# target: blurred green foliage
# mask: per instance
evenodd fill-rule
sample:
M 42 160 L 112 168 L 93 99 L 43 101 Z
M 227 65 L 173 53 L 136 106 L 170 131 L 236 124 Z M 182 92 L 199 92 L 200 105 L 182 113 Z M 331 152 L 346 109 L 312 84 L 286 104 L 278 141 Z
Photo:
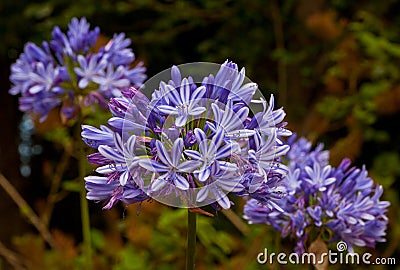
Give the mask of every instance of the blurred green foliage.
M 229 59 L 245 67 L 247 76 L 257 83 L 267 97 L 272 92 L 278 97 L 278 105 L 284 105 L 290 129 L 315 141 L 323 141 L 331 151 L 332 163 L 337 164 L 343 157 L 350 157 L 357 165 L 366 164 L 372 177 L 385 188 L 384 198 L 391 202 L 387 243 L 378 244 L 373 256 L 399 257 L 400 227 L 399 189 L 400 165 L 400 132 L 397 127 L 400 105 L 400 20 L 398 12 L 400 5 L 397 1 L 329 1 L 225 0 L 221 1 L 205 0 L 184 1 L 164 0 L 84 0 L 80 1 L 54 0 L 34 1 L 14 0 L 0 2 L 0 49 L 5 71 L 9 69 L 9 64 L 16 60 L 27 41 L 39 42 L 50 37 L 51 30 L 56 24 L 64 29 L 71 18 L 85 16 L 91 24 L 100 26 L 102 34 L 110 36 L 115 32 L 125 32 L 132 40 L 132 46 L 137 57 L 145 62 L 150 77 L 174 64 L 198 61 L 222 62 Z M 137 216 L 135 206 L 102 212 L 100 204 L 92 205 L 93 233 L 96 269 L 183 269 L 186 244 L 186 211 L 145 203 Z M 199 216 L 198 225 L 197 269 L 297 269 L 289 265 L 257 265 L 255 256 L 265 248 L 277 252 L 291 252 L 294 244 L 288 239 L 282 239 L 271 227 L 261 225 L 244 226 L 249 229 L 242 233 L 222 214 L 214 218 Z M 40 237 L 27 232 L 14 238 L 12 249 L 23 255 L 29 269 L 81 269 L 83 260 L 79 232 L 65 232 L 52 222 L 51 229 L 57 243 L 57 249 L 48 249 Z M 37 128 L 39 141 L 55 145 L 52 151 L 59 151 L 71 144 L 70 134 L 55 123 Z M 44 175 L 51 176 L 44 165 L 38 168 L 44 172 L 34 174 L 30 182 L 39 183 Z M 87 123 L 97 125 L 108 117 L 104 114 L 98 114 Z M 359 269 L 357 265 L 334 265 L 332 269 Z M 74 191 L 75 182 L 63 181 L 63 187 L 68 191 Z M 37 187 L 30 196 L 40 202 L 43 196 Z M 7 91 L 10 82 L 2 81 L 3 91 Z M 242 215 L 240 202 L 235 212 L 238 217 Z M 52 159 L 44 153 L 42 159 Z

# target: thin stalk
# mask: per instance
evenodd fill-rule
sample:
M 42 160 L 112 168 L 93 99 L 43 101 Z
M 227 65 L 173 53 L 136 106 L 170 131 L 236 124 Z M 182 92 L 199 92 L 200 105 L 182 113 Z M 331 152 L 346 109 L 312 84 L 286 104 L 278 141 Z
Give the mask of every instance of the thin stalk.
M 226 209 L 228 210 L 223 210 L 221 211 L 227 218 L 243 235 L 247 235 L 249 233 L 250 229 L 248 225 L 234 212 L 230 209 Z
M 195 260 L 196 240 L 196 217 L 197 219 L 196 213 L 192 212 L 188 208 L 188 219 L 187 240 L 187 244 L 186 265 L 186 270 L 194 270 L 195 268 Z
M 25 260 L 18 254 L 10 250 L 0 241 L 0 256 L 4 257 L 9 264 L 16 270 L 24 270 L 28 269 L 24 266 L 26 264 Z
M 87 162 L 84 149 L 84 145 L 79 135 L 74 139 L 78 140 L 77 146 L 78 150 L 79 173 L 80 195 L 81 220 L 83 239 L 83 254 L 85 255 L 86 263 L 86 269 L 90 270 L 93 269 L 92 258 L 91 234 L 90 227 L 90 221 L 88 200 L 86 198 L 86 193 L 84 177 L 86 176 L 86 162 Z M 76 129 L 80 131 L 80 125 L 78 125 Z
M 279 7 L 279 1 L 273 0 L 271 3 L 271 7 L 272 19 L 275 37 L 276 48 L 281 50 L 285 50 L 284 28 L 281 15 L 281 11 Z M 281 104 L 286 105 L 287 101 L 287 65 L 282 59 L 278 59 L 278 81 L 279 97 L 279 101 Z
M 47 228 L 33 210 L 9 181 L 5 178 L 0 171 L 0 184 L 7 193 L 13 200 L 18 206 L 21 212 L 24 216 L 28 218 L 32 225 L 35 226 L 45 241 L 53 248 L 55 247 L 54 241 L 50 233 Z
M 55 204 L 58 200 L 60 194 L 58 193 L 60 188 L 63 175 L 68 166 L 69 160 L 71 156 L 70 151 L 66 148 L 68 147 L 64 147 L 64 151 L 60 160 L 55 170 L 51 183 L 50 191 L 48 195 L 47 200 L 46 206 L 43 214 L 41 218 L 46 227 L 48 227 L 50 220 Z

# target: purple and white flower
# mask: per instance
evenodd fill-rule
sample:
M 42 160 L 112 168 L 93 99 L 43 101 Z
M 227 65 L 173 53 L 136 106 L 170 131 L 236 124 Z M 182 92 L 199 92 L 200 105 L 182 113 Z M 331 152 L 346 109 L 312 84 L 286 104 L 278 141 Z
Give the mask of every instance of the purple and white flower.
M 329 152 L 323 149 L 323 145 L 319 145 L 313 150 L 310 142 L 303 138 L 296 141 L 294 136 L 289 139 L 291 150 L 286 154 L 288 173 L 284 181 L 288 196 L 277 202 L 282 211 L 280 212 L 264 205 L 260 204 L 254 199 L 249 200 L 244 208 L 244 217 L 250 223 L 265 223 L 271 225 L 285 237 L 289 235 L 297 241 L 296 252 L 303 253 L 307 246 L 317 235 L 321 235 L 326 242 L 345 241 L 351 252 L 354 246 L 361 246 L 374 247 L 377 242 L 385 242 L 385 232 L 388 222 L 386 214 L 390 202 L 379 200 L 383 192 L 382 186 L 374 185 L 373 181 L 369 176 L 364 166 L 361 170 L 351 166 L 350 160 L 346 159 L 335 169 L 328 164 Z M 310 234 L 310 231 L 316 231 L 316 235 Z
M 142 159 L 139 164 L 142 167 L 148 170 L 159 174 L 159 175 L 152 184 L 152 190 L 157 191 L 164 187 L 168 183 L 173 183 L 178 189 L 185 190 L 189 189 L 190 186 L 185 174 L 194 172 L 193 171 L 200 165 L 200 161 L 191 160 L 187 160 L 183 161 L 183 146 L 184 148 L 182 137 L 175 140 L 170 153 L 168 153 L 165 147 L 160 141 L 156 141 L 157 156 L 159 160 L 159 163 L 151 159 Z
M 186 124 L 189 116 L 197 116 L 201 114 L 206 111 L 205 107 L 198 106 L 200 99 L 204 94 L 206 90 L 204 86 L 200 86 L 192 93 L 190 85 L 187 79 L 184 78 L 178 92 L 175 88 L 170 85 L 165 84 L 165 90 L 167 95 L 169 99 L 169 104 L 161 105 L 157 106 L 158 110 L 167 115 L 176 115 L 175 126 L 181 127 Z
M 286 193 L 282 180 L 287 171 L 280 159 L 289 149 L 281 137 L 290 133 L 277 131 L 283 127 L 283 110 L 274 111 L 270 105 L 262 114 L 272 114 L 275 121 L 275 130 L 272 122 L 268 122 L 269 134 L 259 131 L 257 125 L 249 126 L 255 114 L 251 115 L 248 105 L 254 93 L 255 83 L 244 84 L 244 69 L 238 72 L 237 65 L 231 62 L 224 62 L 216 76 L 210 74 L 198 83 L 193 81 L 192 77 L 182 77 L 178 67 L 173 66 L 171 70 L 171 79 L 167 82 L 161 81 L 148 100 L 140 90 L 133 88 L 121 92 L 122 96 L 111 98 L 109 105 L 112 116 L 108 121 L 109 128 L 103 126 L 99 129 L 86 125 L 82 126 L 82 137 L 87 144 L 98 151 L 88 157 L 90 162 L 99 166 L 95 171 L 107 178 L 108 182 L 101 178 L 88 177 L 89 199 L 96 198 L 95 186 L 99 186 L 99 198 L 113 203 L 116 199 L 125 202 L 123 190 L 130 186 L 139 187 L 148 197 L 137 197 L 145 199 L 149 197 L 174 206 L 199 207 L 210 204 L 218 210 L 230 208 L 232 204 L 227 193 L 239 196 L 249 196 L 258 200 L 260 204 L 277 209 L 281 209 L 277 203 Z M 210 85 L 211 81 L 216 81 L 218 85 Z M 242 94 L 247 103 L 238 97 Z M 110 189 L 104 187 L 109 181 Z M 94 77 L 95 82 L 101 77 Z
M 85 18 L 79 19 L 73 18 L 68 26 L 68 30 L 65 34 L 57 25 L 52 32 L 52 40 L 48 42 L 44 41 L 40 47 L 30 42 L 24 47 L 24 51 L 16 62 L 11 67 L 10 79 L 12 86 L 9 92 L 14 95 L 20 94 L 20 111 L 40 115 L 40 121 L 44 121 L 51 110 L 60 105 L 64 106 L 61 111 L 66 120 L 74 117 L 81 107 L 89 106 L 93 103 L 99 103 L 101 108 L 112 97 L 120 96 L 122 92 L 131 85 L 140 86 L 146 78 L 143 62 L 133 68 L 129 67 L 135 59 L 132 49 L 128 48 L 131 42 L 123 33 L 117 35 L 105 46 L 101 47 L 98 52 L 93 50 L 100 33 L 99 27 L 90 31 L 90 25 Z

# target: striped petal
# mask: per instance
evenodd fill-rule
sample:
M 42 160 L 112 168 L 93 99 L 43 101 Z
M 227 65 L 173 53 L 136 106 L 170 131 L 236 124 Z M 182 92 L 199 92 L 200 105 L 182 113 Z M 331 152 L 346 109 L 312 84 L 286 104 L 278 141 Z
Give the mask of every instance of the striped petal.
M 290 146 L 288 145 L 282 145 L 284 146 L 280 146 L 275 149 L 275 156 L 278 157 L 283 155 L 287 155 L 285 154 L 290 150 Z
M 236 123 L 231 123 L 232 121 L 233 116 L 235 113 L 232 108 L 229 104 L 227 104 L 224 111 L 222 115 L 222 119 L 221 119 L 219 124 L 223 127 L 227 127 L 233 124 L 238 124 Z
M 183 112 L 183 113 L 176 117 L 175 125 L 179 127 L 181 127 L 185 125 L 187 121 L 188 115 L 186 112 Z
M 84 178 L 85 181 L 91 183 L 99 185 L 102 185 L 107 183 L 108 179 L 107 177 L 97 176 L 88 176 Z
M 167 181 L 164 178 L 160 177 L 156 179 L 155 179 L 151 185 L 151 190 L 154 192 L 158 191 L 167 185 Z
M 188 182 L 187 179 L 180 175 L 176 174 L 174 179 L 173 181 L 176 187 L 182 190 L 186 190 L 190 187 Z
M 231 205 L 230 201 L 227 195 L 218 189 L 216 189 L 212 191 L 212 192 L 216 198 L 217 201 L 220 206 L 224 209 L 229 209 Z
M 236 116 L 240 121 L 242 123 L 247 119 L 249 111 L 249 108 L 248 107 L 244 107 L 242 108 L 236 112 Z
M 201 165 L 201 162 L 199 161 L 189 160 L 184 162 L 183 162 L 176 167 L 179 172 L 191 173 L 192 172 Z
M 234 130 L 226 133 L 226 136 L 229 138 L 235 139 L 236 138 L 247 138 L 256 134 L 256 131 L 254 130 L 245 129 L 242 129 L 238 130 Z
M 240 179 L 236 178 L 230 179 L 226 178 L 222 180 L 219 180 L 218 182 L 218 186 L 224 190 L 228 192 L 239 192 L 243 190 L 244 188 L 245 187 L 241 184 L 239 182 Z
M 240 98 L 246 99 L 251 98 L 254 94 L 258 87 L 259 86 L 255 83 L 248 83 L 244 85 L 235 93 L 237 97 L 242 97 Z
M 125 151 L 125 149 L 124 144 L 121 137 L 118 133 L 114 133 L 114 143 L 119 153 L 120 152 L 122 155 Z
M 174 105 L 181 105 L 182 103 L 181 97 L 180 96 L 176 89 L 170 85 L 165 85 L 165 88 L 164 88 L 167 93 L 168 96 Z
M 199 128 L 195 128 L 194 131 L 194 133 L 196 137 L 198 143 L 207 139 L 207 137 L 203 130 L 202 130 Z
M 209 189 L 206 185 L 206 187 L 201 188 L 199 192 L 197 193 L 196 200 L 197 202 L 201 202 L 207 199 L 209 193 Z
M 200 128 L 195 128 L 194 131 L 195 137 L 196 137 L 199 148 L 200 151 L 203 155 L 207 153 L 207 137 L 203 130 L 199 129 Z
M 181 99 L 183 104 L 189 104 L 190 92 L 190 85 L 186 77 L 182 81 L 180 88 L 180 93 Z
M 130 177 L 130 175 L 128 170 L 127 170 L 123 173 L 122 174 L 119 179 L 120 180 L 120 184 L 123 186 L 126 185 L 126 184 L 128 181 Z
M 208 120 L 206 123 L 209 129 L 213 132 L 217 131 L 216 130 L 216 125 L 215 127 L 214 123 L 209 122 Z
M 206 111 L 206 108 L 204 107 L 197 107 L 192 109 L 188 108 L 190 109 L 189 114 L 195 116 L 197 116 L 201 114 Z
M 103 174 L 108 174 L 119 171 L 124 171 L 126 168 L 127 167 L 123 164 L 106 164 L 108 165 L 104 165 L 97 168 L 96 169 L 95 171 L 98 173 Z
M 220 167 L 219 162 L 214 162 L 209 166 L 211 175 L 215 175 L 220 171 Z
M 113 131 L 107 127 L 102 125 L 100 126 L 101 130 L 89 125 L 82 125 L 82 131 L 81 133 L 82 137 L 93 140 L 97 140 L 105 138 L 111 139 L 113 135 Z
M 224 130 L 222 128 L 218 128 L 212 139 L 212 143 L 210 143 L 216 147 L 214 148 L 219 148 L 219 147 L 223 141 L 225 134 Z
M 238 89 L 242 84 L 244 80 L 245 76 L 245 68 L 243 67 L 239 73 L 238 76 L 236 76 L 234 81 L 232 83 L 232 89 Z
M 191 99 L 192 103 L 194 101 L 196 101 L 200 98 L 203 97 L 206 91 L 206 90 L 205 86 L 201 86 L 197 88 L 193 93 Z
M 119 163 L 121 163 L 125 162 L 125 159 L 122 154 L 118 152 L 109 146 L 105 145 L 100 145 L 98 149 L 99 153 L 105 157 Z
M 160 105 L 156 107 L 158 108 L 157 109 L 163 113 L 167 115 L 177 115 L 179 113 L 177 108 L 175 107 L 174 107 L 167 105 Z
M 131 131 L 138 130 L 143 131 L 148 129 L 148 127 L 146 127 L 143 125 L 135 123 L 129 120 L 122 119 L 118 117 L 113 117 L 109 119 L 107 123 L 114 128 L 122 130 L 122 129 Z
M 177 138 L 179 139 L 176 139 L 173 145 L 171 153 L 171 158 L 172 164 L 175 168 L 177 166 L 182 156 L 183 146 L 183 139 L 181 138 Z
M 262 168 L 267 172 L 273 169 L 274 171 L 274 173 L 279 173 L 277 174 L 285 175 L 287 174 L 289 169 L 288 168 L 287 166 L 280 163 L 268 162 L 259 161 L 258 165 Z M 304 180 L 307 181 L 307 179 Z
M 137 136 L 133 135 L 132 136 L 131 135 L 127 141 L 126 145 L 127 151 L 128 153 L 132 154 L 133 157 L 134 155 L 133 156 L 135 148 L 136 137 Z
M 219 148 L 216 154 L 216 159 L 222 159 L 227 157 L 231 155 L 232 153 L 232 146 L 231 144 L 227 144 L 227 145 L 222 146 L 224 147 Z
M 171 166 L 172 162 L 168 153 L 161 141 L 158 140 L 156 141 L 157 155 L 163 164 L 164 163 L 166 165 Z
M 213 103 L 211 105 L 214 117 L 214 120 L 216 123 L 218 125 L 221 119 L 221 113 L 220 109 L 217 104 Z
M 201 170 L 200 170 L 198 175 L 198 179 L 200 182 L 204 182 L 210 177 L 211 173 L 211 171 L 209 167 L 206 168 Z
M 239 168 L 238 167 L 236 164 L 224 161 L 218 161 L 220 170 L 227 171 L 235 171 Z
M 194 150 L 185 150 L 184 153 L 190 158 L 194 160 L 201 160 L 202 157 L 200 153 Z
M 162 172 L 166 172 L 169 171 L 169 167 L 163 164 L 162 164 L 150 159 L 141 159 L 139 162 L 139 166 L 153 172 L 158 172 L 158 173 Z

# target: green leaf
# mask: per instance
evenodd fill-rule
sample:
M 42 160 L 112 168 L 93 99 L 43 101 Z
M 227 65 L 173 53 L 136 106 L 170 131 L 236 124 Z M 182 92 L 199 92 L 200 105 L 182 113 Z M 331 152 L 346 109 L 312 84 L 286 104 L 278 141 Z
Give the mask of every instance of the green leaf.
M 91 231 L 91 235 L 93 246 L 94 248 L 103 249 L 106 245 L 106 241 L 102 232 L 102 231 L 96 229 L 92 229 Z
M 111 269 L 116 270 L 135 270 L 148 269 L 148 255 L 146 252 L 142 251 L 139 252 L 133 248 L 130 244 L 128 244 L 122 250 L 118 252 L 117 256 L 118 264 Z
M 400 158 L 398 152 L 383 152 L 375 158 L 371 171 L 381 180 L 380 182 L 384 187 L 388 187 L 394 183 L 396 179 L 396 177 L 400 176 Z
M 367 99 L 371 99 L 383 92 L 389 88 L 391 84 L 389 81 L 385 80 L 378 80 L 380 81 L 375 81 L 372 83 L 365 83 L 361 85 L 360 89 L 360 93 L 361 97 Z
M 52 3 L 48 2 L 43 2 L 45 3 L 38 3 L 30 4 L 25 8 L 24 12 L 24 16 L 29 18 L 31 17 L 37 19 L 43 19 L 49 16 L 53 11 L 54 7 Z

